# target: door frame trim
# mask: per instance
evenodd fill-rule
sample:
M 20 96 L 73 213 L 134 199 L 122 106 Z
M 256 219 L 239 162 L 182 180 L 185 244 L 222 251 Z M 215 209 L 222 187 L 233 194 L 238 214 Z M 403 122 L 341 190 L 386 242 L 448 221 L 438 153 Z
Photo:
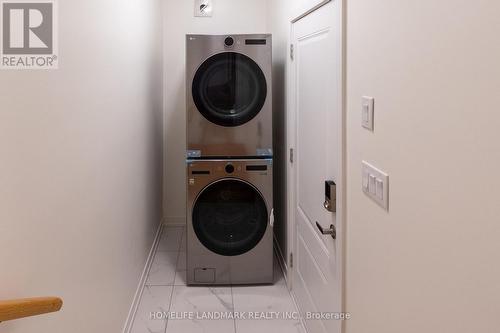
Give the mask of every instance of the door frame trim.
M 323 0 L 322 2 L 290 20 L 289 31 L 289 44 L 293 44 L 293 24 L 332 1 L 338 2 L 337 13 L 340 21 L 335 23 L 339 34 L 339 51 L 340 69 L 338 75 L 340 85 L 338 94 L 340 98 L 338 107 L 340 108 L 338 129 L 339 133 L 339 177 L 338 183 L 340 191 L 337 197 L 338 204 L 337 221 L 337 240 L 340 253 L 338 259 L 338 266 L 341 271 L 339 275 L 339 282 L 341 293 L 339 301 L 340 311 L 345 312 L 345 283 L 346 249 L 346 225 L 347 221 L 346 188 L 346 76 L 346 0 Z M 286 199 L 286 209 L 288 218 L 287 235 L 287 252 L 286 256 L 287 270 L 287 284 L 293 295 L 293 280 L 295 265 L 291 266 L 289 261 L 291 253 L 295 252 L 296 246 L 295 238 L 296 224 L 294 212 L 295 196 L 295 171 L 289 158 L 290 148 L 296 152 L 295 131 L 296 127 L 295 118 L 295 102 L 293 91 L 295 84 L 295 73 L 294 69 L 296 58 L 291 59 L 290 48 L 287 52 L 286 75 L 286 111 L 286 128 L 287 178 L 286 183 L 288 189 Z M 341 322 L 340 331 L 345 332 L 345 323 Z

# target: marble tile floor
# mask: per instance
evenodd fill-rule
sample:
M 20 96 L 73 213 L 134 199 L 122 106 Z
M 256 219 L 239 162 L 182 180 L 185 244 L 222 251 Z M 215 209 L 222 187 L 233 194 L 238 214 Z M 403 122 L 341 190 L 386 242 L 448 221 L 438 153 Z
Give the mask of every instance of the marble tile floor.
M 275 285 L 255 286 L 226 286 L 222 287 L 196 286 L 186 286 L 185 280 L 186 274 L 186 246 L 185 227 L 164 227 L 146 282 L 130 333 L 251 333 L 255 332 L 264 333 L 305 333 L 301 323 L 294 315 L 297 311 L 286 285 L 281 269 L 275 259 Z

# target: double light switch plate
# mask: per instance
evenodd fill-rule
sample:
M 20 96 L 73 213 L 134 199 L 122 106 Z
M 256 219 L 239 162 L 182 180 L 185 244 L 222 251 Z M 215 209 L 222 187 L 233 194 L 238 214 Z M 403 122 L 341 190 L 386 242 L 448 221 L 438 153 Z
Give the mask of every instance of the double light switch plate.
M 363 192 L 367 195 L 378 204 L 385 209 L 388 210 L 389 206 L 389 178 L 387 174 L 364 161 L 362 163 L 362 186 Z

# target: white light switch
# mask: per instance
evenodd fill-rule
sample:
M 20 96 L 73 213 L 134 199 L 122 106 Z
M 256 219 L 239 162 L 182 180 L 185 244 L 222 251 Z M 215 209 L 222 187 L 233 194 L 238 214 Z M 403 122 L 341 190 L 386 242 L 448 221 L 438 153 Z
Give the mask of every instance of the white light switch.
M 388 211 L 389 185 L 389 178 L 387 174 L 364 161 L 362 163 L 362 186 L 363 192 L 382 207 Z
M 374 98 L 372 97 L 371 97 L 366 96 L 362 97 L 362 125 L 363 127 L 372 131 L 374 130 Z
M 374 175 L 370 174 L 368 175 L 369 179 L 369 192 L 371 195 L 375 195 L 376 191 L 376 177 Z
M 384 189 L 384 185 L 382 180 L 378 179 L 376 179 L 376 188 L 375 193 L 377 197 L 377 199 L 382 200 L 383 200 L 384 196 L 383 193 Z
M 364 191 L 368 191 L 369 187 L 369 175 L 367 173 L 363 173 L 362 182 L 363 189 Z

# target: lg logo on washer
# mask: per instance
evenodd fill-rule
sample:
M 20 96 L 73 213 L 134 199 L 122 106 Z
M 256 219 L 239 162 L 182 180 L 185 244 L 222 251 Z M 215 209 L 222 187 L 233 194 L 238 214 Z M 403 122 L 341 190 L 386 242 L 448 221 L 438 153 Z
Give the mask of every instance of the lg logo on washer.
M 1 6 L 1 16 L 2 22 L 1 27 L 2 31 L 1 36 L 2 40 L 1 45 L 1 69 L 55 69 L 58 67 L 57 44 L 57 29 L 56 0 L 33 0 L 29 1 L 13 0 L 0 0 Z

